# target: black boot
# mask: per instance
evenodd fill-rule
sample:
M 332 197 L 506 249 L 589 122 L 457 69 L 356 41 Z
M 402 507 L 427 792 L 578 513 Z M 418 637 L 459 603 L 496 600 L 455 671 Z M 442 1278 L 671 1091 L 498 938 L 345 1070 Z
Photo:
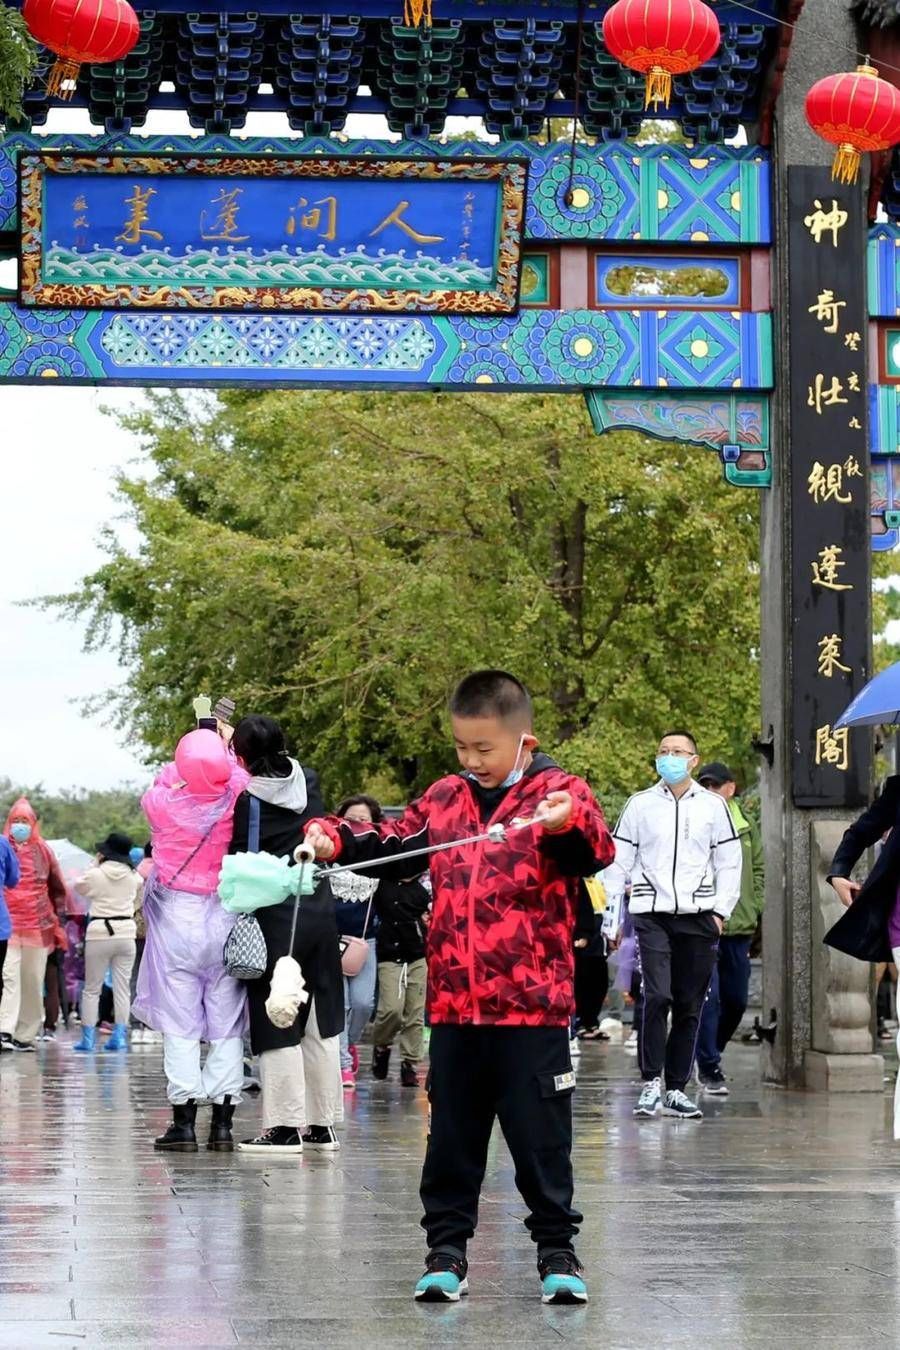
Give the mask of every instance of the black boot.
M 419 1078 L 415 1063 L 410 1060 L 405 1059 L 401 1061 L 401 1084 L 405 1087 L 419 1087 Z
M 378 1080 L 383 1080 L 387 1078 L 391 1053 L 391 1046 L 376 1046 L 373 1048 L 372 1071 L 373 1077 Z
M 154 1141 L 154 1148 L 160 1151 L 196 1152 L 198 1147 L 195 1132 L 197 1104 L 192 1100 L 184 1104 L 173 1105 L 173 1121 L 165 1133 Z
M 235 1108 L 230 1096 L 226 1095 L 222 1104 L 213 1103 L 209 1138 L 207 1144 L 207 1149 L 213 1151 L 233 1151 L 234 1147 L 232 1132 L 232 1121 Z

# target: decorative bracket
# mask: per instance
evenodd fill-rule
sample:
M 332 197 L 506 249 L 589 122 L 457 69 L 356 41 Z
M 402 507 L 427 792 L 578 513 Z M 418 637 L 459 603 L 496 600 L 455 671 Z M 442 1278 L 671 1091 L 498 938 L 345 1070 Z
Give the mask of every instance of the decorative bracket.
M 587 391 L 584 397 L 597 435 L 616 429 L 628 429 L 663 440 L 702 445 L 719 453 L 727 483 L 743 487 L 769 487 L 772 480 L 771 447 L 769 432 L 769 399 L 766 395 L 722 394 L 707 396 L 673 394 L 662 397 L 656 392 L 644 390 L 631 393 L 605 393 Z

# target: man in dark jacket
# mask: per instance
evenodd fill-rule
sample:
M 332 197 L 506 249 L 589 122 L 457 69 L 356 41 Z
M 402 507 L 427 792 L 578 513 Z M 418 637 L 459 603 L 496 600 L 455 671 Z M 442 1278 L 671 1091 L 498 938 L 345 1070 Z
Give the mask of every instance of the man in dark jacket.
M 833 858 L 828 879 L 846 910 L 826 936 L 825 942 L 834 948 L 863 961 L 874 963 L 893 960 L 892 947 L 900 944 L 900 927 L 896 913 L 898 886 L 900 882 L 900 831 L 894 829 L 900 814 L 900 775 L 886 779 L 881 795 L 845 832 Z M 889 835 L 869 875 L 862 884 L 850 880 L 852 870 L 867 849 L 874 846 L 889 830 Z
M 701 767 L 697 775 L 700 785 L 724 798 L 741 845 L 742 857 L 740 898 L 722 933 L 717 961 L 701 1018 L 697 1044 L 697 1066 L 701 1085 L 708 1095 L 728 1095 L 727 1081 L 721 1067 L 721 1055 L 740 1025 L 747 1007 L 751 972 L 750 949 L 764 906 L 764 878 L 762 844 L 757 826 L 742 810 L 733 773 L 724 763 L 715 761 Z
M 401 1084 L 406 1087 L 417 1087 L 419 1082 L 417 1065 L 423 1054 L 423 1030 L 426 993 L 425 916 L 432 898 L 421 881 L 399 882 L 382 879 L 376 892 L 375 904 L 380 920 L 376 941 L 378 968 L 378 1003 L 373 1029 L 373 1049 L 372 1072 L 374 1079 L 387 1078 L 392 1045 L 396 1037 L 401 1058 Z

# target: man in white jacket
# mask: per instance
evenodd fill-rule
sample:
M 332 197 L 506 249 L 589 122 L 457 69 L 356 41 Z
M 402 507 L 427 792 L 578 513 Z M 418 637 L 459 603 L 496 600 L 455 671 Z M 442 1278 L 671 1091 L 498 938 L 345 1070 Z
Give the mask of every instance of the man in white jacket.
M 641 1071 L 644 1085 L 634 1114 L 639 1117 L 670 1116 L 699 1120 L 703 1113 L 684 1091 L 692 1069 L 700 1014 L 715 965 L 721 930 L 739 900 L 742 862 L 740 842 L 723 798 L 700 787 L 691 776 L 699 762 L 696 743 L 688 731 L 666 733 L 657 750 L 658 783 L 630 798 L 613 833 L 616 846 L 616 861 L 602 874 L 610 908 L 619 901 L 630 877 L 632 883 L 629 907 L 636 931 L 642 984 L 642 1003 L 638 1036 Z M 672 1013 L 671 1031 L 666 1035 L 669 1009 Z

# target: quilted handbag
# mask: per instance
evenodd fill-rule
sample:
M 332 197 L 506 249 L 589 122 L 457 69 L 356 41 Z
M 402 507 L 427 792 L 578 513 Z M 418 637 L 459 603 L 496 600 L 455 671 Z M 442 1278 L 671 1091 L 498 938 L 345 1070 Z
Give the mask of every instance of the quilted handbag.
M 253 915 L 239 914 L 226 940 L 223 951 L 223 960 L 226 973 L 236 979 L 249 980 L 261 978 L 265 973 L 267 962 L 267 950 L 264 936 L 258 921 Z
M 223 963 L 227 974 L 237 979 L 250 980 L 261 978 L 265 972 L 267 964 L 267 950 L 264 936 L 258 921 L 252 914 L 240 912 L 225 942 L 223 950 Z M 258 800 L 251 796 L 249 808 L 249 830 L 248 846 L 250 854 L 258 854 L 260 810 Z

